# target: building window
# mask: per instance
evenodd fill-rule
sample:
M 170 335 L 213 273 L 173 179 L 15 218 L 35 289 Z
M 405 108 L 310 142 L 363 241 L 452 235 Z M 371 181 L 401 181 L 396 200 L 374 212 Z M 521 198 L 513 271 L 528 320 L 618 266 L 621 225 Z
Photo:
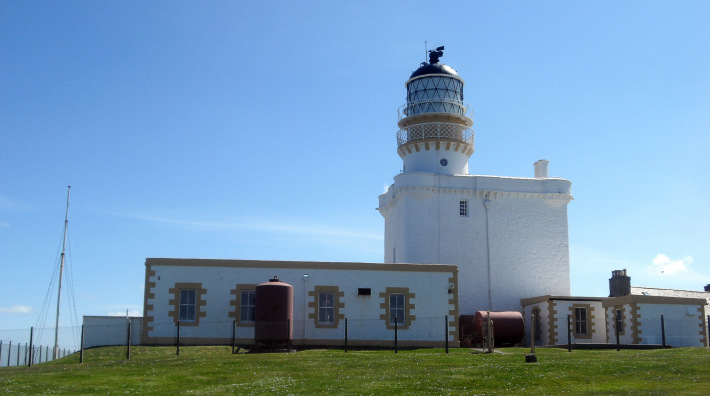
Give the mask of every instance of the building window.
M 384 321 L 388 329 L 393 329 L 396 317 L 398 329 L 408 329 L 417 317 L 412 312 L 415 307 L 414 301 L 415 293 L 410 293 L 408 288 L 396 287 L 388 287 L 385 292 L 378 293 L 381 299 L 380 308 L 385 311 L 380 315 L 380 319 Z
M 332 325 L 334 322 L 334 292 L 320 292 L 318 297 L 319 301 L 318 308 L 318 323 L 321 324 Z
M 242 290 L 240 294 L 240 322 L 244 323 L 253 322 L 255 321 L 255 298 L 256 294 L 255 290 Z
M 316 328 L 337 328 L 340 320 L 346 319 L 344 313 L 341 313 L 345 306 L 344 302 L 344 292 L 340 291 L 337 286 L 314 286 L 314 290 L 309 292 L 309 296 L 313 297 L 308 303 L 308 307 L 313 309 L 312 313 L 308 314 L 309 319 L 313 319 Z
M 186 290 L 180 290 L 179 321 L 194 322 L 196 317 L 196 290 L 192 289 Z
M 255 316 L 256 284 L 237 284 L 235 288 L 230 290 L 230 294 L 233 296 L 230 302 L 231 310 L 230 308 L 229 317 L 235 320 L 237 326 L 242 327 L 254 327 L 255 323 Z
M 402 293 L 391 293 L 389 297 L 389 301 L 390 325 L 394 325 L 396 324 L 401 325 L 405 323 L 405 295 Z
M 585 336 L 588 335 L 588 330 L 587 307 L 574 307 L 574 317 L 575 335 L 581 335 Z
M 460 216 L 468 216 L 468 201 L 466 200 L 460 200 L 459 212 Z
M 538 308 L 533 308 L 532 313 L 532 317 L 534 321 L 535 338 L 533 338 L 537 341 L 543 340 L 542 339 L 542 328 L 541 323 L 542 319 L 540 315 L 540 309 Z
M 179 320 L 183 324 L 189 326 L 198 326 L 200 318 L 207 316 L 203 308 L 207 305 L 204 296 L 207 291 L 202 287 L 201 283 L 176 283 L 174 287 L 170 288 L 169 293 L 173 296 L 169 301 L 169 305 L 173 308 L 167 313 L 172 318 L 176 324 Z
M 616 333 L 620 335 L 624 333 L 624 329 L 623 310 L 619 308 L 615 310 L 615 319 Z

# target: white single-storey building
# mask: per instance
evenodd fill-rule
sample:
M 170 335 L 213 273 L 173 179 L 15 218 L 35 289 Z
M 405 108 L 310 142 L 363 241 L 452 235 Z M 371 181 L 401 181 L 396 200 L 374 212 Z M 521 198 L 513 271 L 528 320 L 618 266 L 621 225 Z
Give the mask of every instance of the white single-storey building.
M 234 331 L 237 344 L 253 345 L 255 334 L 255 290 L 257 285 L 267 282 L 273 276 L 293 287 L 292 318 L 293 346 L 329 346 L 344 345 L 346 322 L 348 327 L 348 344 L 355 346 L 392 346 L 396 319 L 399 346 L 444 346 L 447 339 L 454 346 L 458 346 L 458 271 L 456 266 L 442 265 L 265 261 L 149 258 L 146 262 L 145 293 L 142 344 L 174 344 L 178 320 L 181 327 L 181 344 L 229 343 Z
M 710 292 L 633 287 L 625 270 L 612 271 L 610 282 L 610 297 L 545 296 L 521 299 L 521 305 L 526 327 L 526 334 L 529 339 L 533 325 L 532 314 L 539 318 L 535 323 L 535 345 L 558 345 L 567 343 L 568 329 L 567 321 L 569 320 L 569 334 L 572 344 L 589 344 L 616 343 L 617 331 L 620 345 L 669 345 L 678 347 L 687 346 L 699 347 L 708 346 L 708 305 L 710 301 Z

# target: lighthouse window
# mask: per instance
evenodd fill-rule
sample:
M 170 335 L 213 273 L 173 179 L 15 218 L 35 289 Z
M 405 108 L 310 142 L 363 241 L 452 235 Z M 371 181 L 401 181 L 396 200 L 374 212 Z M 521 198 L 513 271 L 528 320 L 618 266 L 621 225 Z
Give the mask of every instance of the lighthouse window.
M 468 216 L 468 201 L 466 200 L 460 200 L 459 212 L 460 216 Z
M 242 290 L 240 298 L 240 322 L 244 323 L 247 322 L 254 322 L 255 318 L 255 290 Z
M 398 326 L 402 326 L 405 322 L 405 295 L 402 293 L 391 293 L 390 296 L 389 306 L 390 308 L 389 312 L 390 314 L 390 324 L 393 325 L 397 324 Z
M 318 320 L 320 324 L 334 324 L 334 292 L 320 292 L 319 295 L 319 299 Z
M 180 296 L 179 321 L 195 321 L 196 307 L 196 290 L 193 289 L 189 290 L 180 290 Z

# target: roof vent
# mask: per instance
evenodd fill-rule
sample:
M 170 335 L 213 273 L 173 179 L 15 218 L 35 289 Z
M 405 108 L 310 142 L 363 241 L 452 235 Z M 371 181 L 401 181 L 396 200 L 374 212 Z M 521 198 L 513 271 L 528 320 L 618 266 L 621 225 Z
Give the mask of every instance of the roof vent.
M 549 161 L 544 159 L 541 159 L 534 163 L 534 170 L 535 178 L 548 178 L 548 165 Z

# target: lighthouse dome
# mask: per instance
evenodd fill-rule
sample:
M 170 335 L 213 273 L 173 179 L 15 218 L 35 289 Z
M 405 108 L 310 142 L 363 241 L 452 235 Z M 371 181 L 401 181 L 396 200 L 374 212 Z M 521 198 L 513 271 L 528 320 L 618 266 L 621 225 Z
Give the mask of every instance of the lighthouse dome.
M 451 67 L 447 65 L 439 63 L 426 63 L 426 62 L 411 74 L 410 79 L 421 76 L 431 74 L 441 74 L 445 75 L 458 76 L 458 73 Z

